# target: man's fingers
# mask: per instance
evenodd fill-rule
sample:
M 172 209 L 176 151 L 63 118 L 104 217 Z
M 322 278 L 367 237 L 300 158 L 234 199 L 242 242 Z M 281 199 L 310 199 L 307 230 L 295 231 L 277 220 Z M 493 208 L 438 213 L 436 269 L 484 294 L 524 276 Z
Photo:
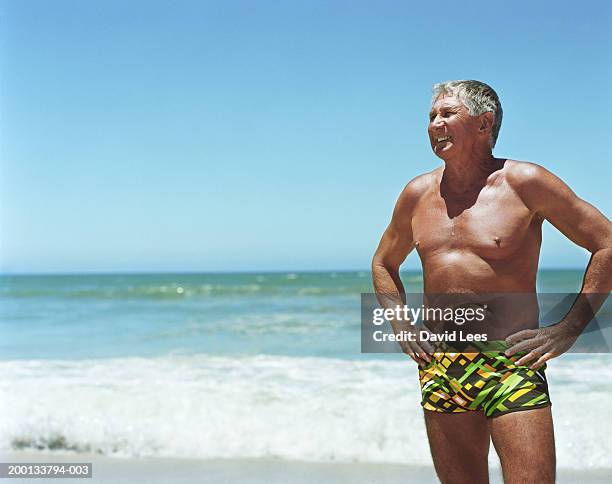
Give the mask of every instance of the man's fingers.
M 505 350 L 504 354 L 508 357 L 510 357 L 516 353 L 524 351 L 529 351 L 543 345 L 547 341 L 543 338 L 531 338 L 519 342 L 515 344 L 509 348 Z
M 509 345 L 513 345 L 523 340 L 535 337 L 538 333 L 538 330 L 532 329 L 527 330 L 523 330 L 513 334 L 507 337 L 505 341 Z
M 416 342 L 407 342 L 407 354 L 417 362 L 419 366 L 427 364 L 430 360 L 430 358 Z
M 530 369 L 536 369 L 543 365 L 545 362 L 554 357 L 553 353 L 549 351 L 540 357 L 536 362 L 531 365 L 530 364 Z
M 413 360 L 417 363 L 420 368 L 426 366 L 427 362 L 423 360 L 414 353 L 412 352 L 407 352 L 406 354 Z
M 419 345 L 421 351 L 425 353 L 432 354 L 433 354 L 434 351 L 432 346 L 429 343 L 425 342 L 420 342 Z
M 431 361 L 431 356 L 427 353 L 431 353 L 434 351 L 428 343 L 424 341 L 418 342 L 411 342 L 412 347 L 414 348 L 417 355 L 427 363 Z M 429 348 L 429 351 L 426 349 Z
M 434 349 L 432 345 L 427 341 L 420 341 L 419 344 L 420 346 L 427 355 L 428 356 L 433 354 L 434 353 Z
M 427 359 L 427 361 L 431 361 L 431 356 L 434 352 L 434 349 L 427 339 L 418 338 L 417 341 L 413 342 L 419 349 L 419 353 L 423 353 L 423 357 Z M 422 332 L 427 331 L 431 334 L 431 332 L 425 329 L 420 329 L 419 336 Z
M 540 345 L 533 349 L 527 354 L 518 359 L 515 364 L 519 366 L 527 365 L 526 364 L 531 361 L 536 360 L 541 357 L 547 353 L 549 349 L 547 345 Z
M 530 350 L 538 346 L 538 343 L 533 340 L 528 340 L 516 344 L 505 350 L 504 354 L 508 357 L 512 357 L 515 353 Z
M 418 364 L 420 365 L 420 361 L 419 360 L 413 353 L 410 352 L 405 354 L 409 355 L 408 356 Z
M 518 366 L 522 366 L 531 361 L 539 357 L 540 357 L 541 353 L 537 353 L 534 349 L 527 354 L 523 356 L 518 360 L 514 363 Z

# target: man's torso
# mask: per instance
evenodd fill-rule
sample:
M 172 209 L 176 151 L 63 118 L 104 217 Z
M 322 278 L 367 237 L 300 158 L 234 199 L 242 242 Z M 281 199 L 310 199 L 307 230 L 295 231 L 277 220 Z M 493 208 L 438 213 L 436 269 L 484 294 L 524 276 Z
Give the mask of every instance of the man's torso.
M 423 266 L 425 294 L 515 294 L 489 305 L 493 311 L 499 327 L 494 336 L 502 338 L 519 328 L 537 326 L 537 304 L 526 303 L 525 297 L 534 294 L 541 241 L 542 218 L 528 208 L 509 181 L 508 173 L 517 162 L 508 160 L 501 169 L 490 175 L 482 188 L 471 194 L 450 195 L 441 190 L 442 168 L 427 175 L 430 179 L 413 212 L 412 225 L 413 239 Z

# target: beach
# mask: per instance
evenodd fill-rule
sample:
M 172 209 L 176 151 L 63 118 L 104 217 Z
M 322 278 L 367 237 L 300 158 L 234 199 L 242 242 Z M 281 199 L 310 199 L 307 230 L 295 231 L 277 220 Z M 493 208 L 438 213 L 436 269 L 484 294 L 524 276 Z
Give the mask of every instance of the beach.
M 88 455 L 79 457 L 79 462 L 93 462 L 93 479 L 78 479 L 84 482 L 115 483 L 132 483 L 136 482 L 159 483 L 169 482 L 190 484 L 207 483 L 242 482 L 256 484 L 262 484 L 270 482 L 294 482 L 299 484 L 317 482 L 342 483 L 346 482 L 365 483 L 375 482 L 386 483 L 412 482 L 416 483 L 435 482 L 432 468 L 395 465 L 354 463 L 350 464 L 313 463 L 262 459 L 228 459 L 206 460 L 163 458 L 125 459 Z M 46 456 L 42 457 L 38 454 L 19 453 L 2 457 L 4 461 L 39 462 L 47 460 L 57 462 L 74 462 L 74 456 L 68 455 Z M 18 482 L 39 481 L 41 479 L 24 479 Z
M 2 278 L 0 332 L 0 450 L 3 462 L 93 462 L 95 482 L 435 482 L 420 405 L 417 369 L 403 354 L 360 354 L 360 293 L 371 291 L 368 272 L 299 273 L 200 275 L 137 275 L 25 276 Z M 553 401 L 559 482 L 603 482 L 612 479 L 612 422 L 608 410 L 612 397 L 612 360 L 609 354 L 568 354 L 551 362 L 547 371 Z M 539 277 L 540 288 L 549 292 L 574 291 L 580 286 L 580 271 L 542 273 Z M 422 283 L 419 273 L 402 274 L 408 290 L 418 292 Z M 498 458 L 490 451 L 493 482 L 500 482 Z
M 433 467 L 421 467 L 391 464 L 337 463 L 319 463 L 262 459 L 223 459 L 209 460 L 162 458 L 150 458 L 134 459 L 112 458 L 95 455 L 79 455 L 78 462 L 93 462 L 93 479 L 78 479 L 77 482 L 113 483 L 124 484 L 143 482 L 154 484 L 169 482 L 180 484 L 212 484 L 241 482 L 249 484 L 281 483 L 290 482 L 300 484 L 316 482 L 333 484 L 350 483 L 364 484 L 371 483 L 389 484 L 412 483 L 418 484 L 438 482 L 435 476 Z M 591 471 L 561 470 L 557 477 L 557 482 L 570 484 L 575 482 L 598 483 L 608 483 L 612 478 L 612 470 Z M 2 460 L 6 462 L 75 462 L 75 456 L 63 454 L 46 455 L 27 453 L 2 454 Z M 491 484 L 503 482 L 499 468 L 494 468 L 491 473 Z M 18 482 L 41 482 L 41 479 L 22 479 Z

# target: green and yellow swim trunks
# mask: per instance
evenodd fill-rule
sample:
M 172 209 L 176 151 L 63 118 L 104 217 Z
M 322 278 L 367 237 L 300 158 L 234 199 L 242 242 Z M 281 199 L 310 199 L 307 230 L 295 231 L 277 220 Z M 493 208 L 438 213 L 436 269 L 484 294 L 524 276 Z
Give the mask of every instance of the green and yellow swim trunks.
M 483 411 L 487 417 L 495 417 L 506 413 L 543 407 L 551 405 L 545 373 L 546 364 L 533 371 L 526 366 L 516 366 L 515 362 L 525 353 L 518 353 L 509 358 L 503 355 L 508 346 L 504 341 L 492 341 L 483 343 L 471 343 L 463 347 L 452 347 L 442 343 L 437 346 L 431 362 L 423 368 L 418 369 L 422 395 L 422 405 L 424 409 L 437 412 L 454 413 L 478 410 Z

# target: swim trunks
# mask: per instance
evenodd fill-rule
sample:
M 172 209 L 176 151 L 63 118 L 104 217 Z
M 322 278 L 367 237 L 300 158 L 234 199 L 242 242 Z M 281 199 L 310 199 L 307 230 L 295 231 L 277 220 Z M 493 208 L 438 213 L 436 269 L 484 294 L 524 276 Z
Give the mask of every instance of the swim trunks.
M 546 364 L 532 371 L 528 366 L 516 366 L 515 362 L 526 352 L 518 353 L 509 358 L 503 353 L 509 346 L 503 341 L 492 341 L 483 343 L 472 342 L 461 347 L 457 346 L 452 347 L 442 343 L 437 346 L 431 362 L 423 368 L 419 368 L 419 377 L 422 394 L 422 405 L 424 409 L 437 412 L 454 413 L 481 410 L 488 417 L 495 417 L 506 413 L 543 407 L 551 405 L 545 373 Z

